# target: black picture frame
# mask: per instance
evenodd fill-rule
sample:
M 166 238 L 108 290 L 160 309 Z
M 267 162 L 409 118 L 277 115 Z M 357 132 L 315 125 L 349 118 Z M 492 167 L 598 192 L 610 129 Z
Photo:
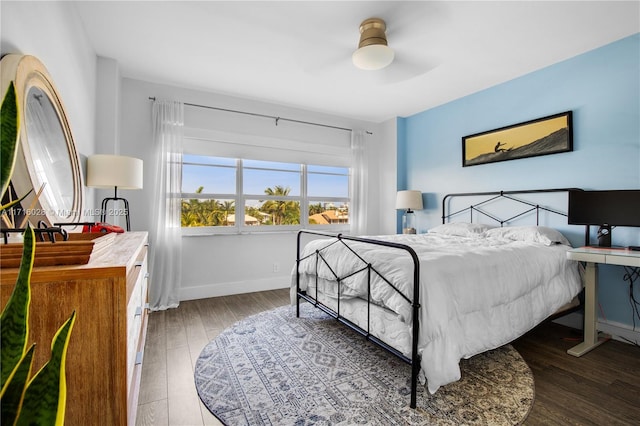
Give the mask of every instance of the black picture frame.
M 462 137 L 462 163 L 463 167 L 559 153 L 573 151 L 573 143 L 572 110 L 496 129 Z

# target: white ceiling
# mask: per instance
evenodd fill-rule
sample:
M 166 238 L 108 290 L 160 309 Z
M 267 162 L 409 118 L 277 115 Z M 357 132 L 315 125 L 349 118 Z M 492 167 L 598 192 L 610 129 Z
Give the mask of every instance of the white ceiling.
M 376 122 L 399 116 L 407 116 L 484 89 L 604 45 L 640 31 L 640 2 L 586 1 L 508 1 L 495 2 L 473 1 L 353 1 L 349 2 L 327 1 L 233 1 L 131 1 L 125 2 L 86 1 L 74 3 L 91 43 L 98 55 L 118 60 L 121 76 L 243 97 Z M 397 52 L 394 64 L 380 71 L 362 71 L 352 65 L 351 56 L 359 40 L 359 23 L 370 16 L 386 20 L 389 46 Z

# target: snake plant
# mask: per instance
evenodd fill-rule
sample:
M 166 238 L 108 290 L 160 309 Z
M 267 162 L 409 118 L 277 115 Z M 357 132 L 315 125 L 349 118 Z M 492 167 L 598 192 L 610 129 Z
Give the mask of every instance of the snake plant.
M 50 359 L 40 370 L 31 377 L 32 360 L 35 349 L 35 342 L 29 346 L 29 313 L 31 298 L 30 280 L 36 248 L 33 231 L 29 225 L 24 236 L 24 247 L 18 277 L 12 293 L 1 314 L 0 331 L 1 358 L 0 425 L 64 425 L 66 397 L 65 363 L 70 334 L 75 320 L 75 311 L 59 329 L 52 341 Z M 2 197 L 7 191 L 14 167 L 20 124 L 15 86 L 12 81 L 3 99 L 0 112 L 1 126 L 1 156 L 0 160 Z M 0 207 L 0 212 L 21 201 L 23 197 Z

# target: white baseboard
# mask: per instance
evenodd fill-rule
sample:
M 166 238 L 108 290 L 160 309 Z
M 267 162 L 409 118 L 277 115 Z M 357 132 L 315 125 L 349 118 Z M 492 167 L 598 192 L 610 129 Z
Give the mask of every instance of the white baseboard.
M 596 329 L 610 335 L 615 340 L 627 343 L 634 342 L 640 345 L 640 330 L 635 330 L 629 325 L 613 321 L 610 321 L 599 319 Z M 581 330 L 583 329 L 583 313 L 575 312 L 556 319 L 554 322 L 570 327 Z
M 232 282 L 212 284 L 206 284 L 181 288 L 180 293 L 180 301 L 201 299 L 215 297 L 279 289 L 285 288 L 289 288 L 291 278 L 289 274 L 284 276 L 272 277 L 264 279 L 256 280 Z
M 633 342 L 640 345 L 640 331 L 631 329 L 633 328 L 626 324 L 620 323 L 613 321 L 608 321 L 600 320 L 598 323 L 597 329 L 607 334 L 611 335 L 614 340 L 618 340 L 627 343 Z

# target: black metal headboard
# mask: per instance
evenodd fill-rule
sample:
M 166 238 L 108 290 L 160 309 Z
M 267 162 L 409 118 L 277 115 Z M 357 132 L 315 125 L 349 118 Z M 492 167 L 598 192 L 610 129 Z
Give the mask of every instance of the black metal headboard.
M 474 213 L 478 216 L 483 216 L 503 226 L 504 224 L 531 213 L 535 213 L 536 217 L 536 225 L 539 225 L 539 216 L 541 211 L 548 212 L 565 217 L 567 217 L 567 213 L 556 209 L 526 200 L 526 194 L 557 193 L 567 193 L 572 190 L 583 191 L 579 188 L 556 188 L 552 189 L 520 190 L 505 191 L 456 193 L 446 194 L 443 199 L 442 204 L 442 223 L 444 224 L 453 217 L 469 212 L 469 222 L 474 222 Z M 508 199 L 516 204 L 522 208 L 506 218 L 498 217 L 495 213 L 487 211 L 484 206 L 499 199 Z M 455 198 L 462 198 L 465 197 L 484 197 L 476 203 L 455 211 L 447 213 L 447 205 Z M 589 226 L 585 225 L 585 245 L 589 245 Z

